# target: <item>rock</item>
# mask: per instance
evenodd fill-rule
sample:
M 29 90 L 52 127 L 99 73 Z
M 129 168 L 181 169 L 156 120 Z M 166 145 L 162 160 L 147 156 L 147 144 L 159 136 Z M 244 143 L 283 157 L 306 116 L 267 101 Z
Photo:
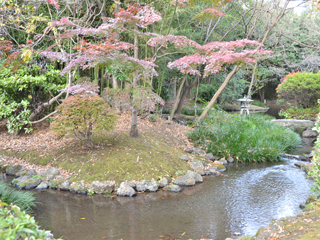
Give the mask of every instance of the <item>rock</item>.
M 44 182 L 41 182 L 36 188 L 37 190 L 41 190 L 46 189 L 48 188 L 48 184 Z
M 73 182 L 69 187 L 70 192 L 74 192 L 80 194 L 87 194 L 88 189 L 87 186 L 85 186 L 83 182 Z
M 306 205 L 301 203 L 300 206 L 299 204 L 300 209 L 305 209 Z
M 32 178 L 26 177 L 27 179 L 19 181 L 20 182 L 16 184 L 16 185 L 19 190 L 24 189 L 29 190 L 34 188 L 38 186 L 41 182 L 39 179 L 31 177 Z M 22 177 L 20 178 L 25 178 L 23 177 Z
M 305 120 L 287 119 L 273 119 L 275 120 L 271 120 L 271 122 L 275 122 L 281 125 L 289 128 L 299 133 L 300 134 L 305 130 L 308 128 L 312 128 L 314 126 L 314 122 L 309 120 Z
M 219 162 L 214 162 L 214 168 L 215 166 L 218 171 L 222 171 L 226 170 L 226 167 Z
M 221 158 L 218 162 L 223 165 L 227 165 L 229 163 L 224 159 L 226 158 Z
M 51 175 L 56 176 L 60 174 L 59 170 L 56 168 L 51 168 L 47 170 L 39 173 L 39 175 Z
M 0 171 L 0 181 L 6 181 L 7 180 L 6 175 L 5 173 L 1 173 Z
M 69 180 L 67 180 L 63 182 L 58 186 L 58 190 L 59 189 L 63 191 L 68 191 L 70 187 L 70 185 L 73 183 Z
M 126 183 L 124 182 L 123 181 L 120 185 L 120 186 L 117 190 L 117 195 L 120 196 L 127 196 L 131 197 L 135 195 L 136 195 L 136 194 L 135 190 Z
M 53 175 L 40 175 L 42 180 L 43 181 L 47 181 L 52 180 L 56 177 Z
M 166 186 L 164 189 L 170 192 L 181 192 L 182 190 L 180 187 L 180 186 L 173 184 Z
M 133 188 L 137 187 L 136 186 L 136 183 L 134 182 L 129 182 L 128 185 Z
M 194 148 L 187 148 L 186 147 L 185 152 L 192 154 L 194 152 Z
M 32 176 L 37 175 L 37 172 L 33 169 L 31 170 L 30 170 L 25 174 L 28 176 Z
M 5 171 L 7 167 L 7 164 L 4 160 L 3 158 L 3 161 L 0 155 L 0 171 Z
M 198 173 L 202 175 L 205 175 L 205 169 L 203 164 L 202 161 L 197 160 L 195 161 L 191 161 L 191 168 Z
M 189 156 L 185 155 L 184 155 L 180 157 L 181 160 L 188 161 L 190 160 Z
M 214 161 L 218 159 L 211 153 L 207 153 L 209 154 L 206 154 L 205 158 L 208 160 Z
M 60 189 L 60 185 L 66 181 L 62 179 L 58 180 L 49 180 L 48 183 L 49 187 L 53 189 Z
M 195 148 L 195 150 L 197 153 L 197 155 L 204 155 L 207 153 L 205 151 L 199 148 Z
M 173 182 L 175 184 L 181 186 L 194 186 L 196 182 L 194 178 L 191 175 L 187 174 L 183 176 L 175 179 Z
M 205 173 L 205 175 L 211 175 L 216 173 L 217 169 L 214 167 L 210 167 L 212 168 L 207 169 Z
M 192 171 L 188 170 L 187 175 L 188 175 L 194 178 L 196 183 L 201 183 L 203 182 L 203 178 L 199 173 Z
M 227 162 L 229 163 L 233 163 L 234 162 L 234 158 L 230 156 L 229 155 Z
M 160 188 L 166 187 L 169 183 L 168 179 L 164 177 L 162 178 L 161 179 L 159 185 Z
M 159 185 L 153 180 L 149 183 L 145 180 L 143 180 L 139 182 L 136 185 L 136 190 L 139 192 L 147 191 L 154 192 L 158 190 Z
M 45 239 L 54 239 L 54 235 L 53 234 L 49 232 L 50 233 L 47 233 L 45 237 L 47 238 Z M 43 232 L 43 230 L 38 230 L 38 232 Z
M 305 164 L 300 162 L 296 162 L 294 165 L 300 168 L 302 168 L 306 165 Z
M 319 135 L 317 131 L 313 130 L 310 128 L 309 128 L 303 132 L 302 135 L 303 138 L 315 138 Z
M 97 194 L 101 194 L 112 193 L 114 191 L 115 187 L 115 182 L 107 181 L 100 182 L 98 181 L 94 181 L 93 183 L 92 181 L 91 189 Z
M 22 166 L 20 165 L 13 165 L 15 166 L 10 166 L 10 167 L 6 169 L 6 173 L 7 175 L 16 176 L 16 175 L 22 168 Z

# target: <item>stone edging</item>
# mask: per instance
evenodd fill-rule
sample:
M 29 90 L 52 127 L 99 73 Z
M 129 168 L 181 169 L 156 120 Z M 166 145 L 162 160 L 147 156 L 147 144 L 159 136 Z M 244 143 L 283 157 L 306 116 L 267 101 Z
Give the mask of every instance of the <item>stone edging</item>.
M 202 176 L 215 175 L 222 175 L 218 172 L 226 169 L 224 165 L 235 162 L 231 156 L 227 161 L 223 158 L 220 160 L 211 153 L 206 154 L 206 152 L 198 148 L 188 148 L 184 151 L 190 154 L 205 157 L 201 159 L 192 160 L 188 155 L 184 155 L 179 158 L 183 161 L 187 161 L 193 171 L 189 170 L 183 175 L 175 179 L 171 182 L 165 177 L 158 182 L 153 180 L 149 182 L 145 180 L 138 182 L 133 181 L 129 182 L 122 182 L 117 189 L 115 181 L 94 181 L 91 185 L 87 184 L 83 181 L 77 182 L 72 182 L 67 179 L 59 179 L 59 170 L 54 167 L 42 172 L 38 173 L 33 169 L 30 170 L 20 165 L 7 165 L 6 161 L 0 156 L 0 180 L 6 180 L 6 175 L 18 177 L 12 180 L 11 184 L 20 189 L 30 190 L 31 189 L 44 190 L 48 188 L 65 191 L 75 192 L 74 193 L 90 195 L 95 194 L 110 194 L 114 192 L 119 196 L 129 196 L 131 197 L 137 194 L 137 192 L 154 192 L 161 188 L 171 192 L 181 192 L 182 188 L 180 187 L 191 186 L 204 181 Z M 210 163 L 206 165 L 205 161 L 209 161 Z

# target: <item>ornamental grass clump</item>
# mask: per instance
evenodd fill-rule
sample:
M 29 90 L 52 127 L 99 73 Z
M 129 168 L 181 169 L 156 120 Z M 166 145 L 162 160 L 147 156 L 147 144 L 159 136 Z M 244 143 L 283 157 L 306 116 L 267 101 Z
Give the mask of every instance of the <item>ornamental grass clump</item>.
M 34 193 L 30 192 L 24 192 L 14 189 L 9 188 L 6 183 L 2 182 L 0 182 L 0 197 L 1 201 L 6 203 L 9 204 L 13 204 L 19 206 L 21 210 L 31 211 L 31 209 L 36 206 L 35 205 L 34 201 L 35 201 Z
M 271 117 L 257 114 L 248 115 L 244 117 L 236 114 L 232 115 L 222 111 L 213 111 L 204 124 L 190 133 L 189 138 L 197 145 L 204 148 L 207 152 L 211 152 L 216 156 L 228 158 L 230 156 L 234 157 L 239 162 L 256 162 L 279 161 L 283 154 L 287 151 L 297 146 L 301 140 L 300 136 L 289 129 L 278 125 L 270 121 Z
M 112 130 L 116 123 L 117 117 L 114 110 L 97 95 L 87 87 L 76 85 L 78 87 L 70 88 L 67 91 L 76 95 L 71 96 L 64 100 L 62 104 L 57 109 L 59 113 L 58 117 L 53 121 L 52 126 L 53 131 L 60 137 L 64 137 L 67 133 L 71 133 L 74 137 L 82 142 L 87 142 L 91 148 L 93 146 L 92 135 L 100 132 L 104 130 L 107 131 Z

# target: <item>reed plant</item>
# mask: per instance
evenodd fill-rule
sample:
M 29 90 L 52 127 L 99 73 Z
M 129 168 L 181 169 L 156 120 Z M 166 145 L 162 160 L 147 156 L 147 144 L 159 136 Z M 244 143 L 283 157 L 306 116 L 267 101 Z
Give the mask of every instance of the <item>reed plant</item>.
M 197 145 L 217 156 L 227 158 L 231 155 L 237 162 L 257 162 L 278 161 L 283 156 L 285 152 L 294 148 L 302 141 L 298 134 L 287 128 L 278 125 L 270 121 L 272 117 L 260 114 L 254 114 L 243 116 L 236 114 L 229 114 L 223 111 L 214 110 L 208 117 L 206 121 L 199 127 L 189 133 L 189 138 Z
M 13 189 L 12 189 L 4 182 L 0 182 L 0 200 L 8 204 L 13 204 L 18 206 L 21 210 L 30 211 L 31 211 L 32 208 L 36 206 L 34 201 L 35 201 L 34 193 L 30 192 L 31 191 L 25 192 L 19 190 Z

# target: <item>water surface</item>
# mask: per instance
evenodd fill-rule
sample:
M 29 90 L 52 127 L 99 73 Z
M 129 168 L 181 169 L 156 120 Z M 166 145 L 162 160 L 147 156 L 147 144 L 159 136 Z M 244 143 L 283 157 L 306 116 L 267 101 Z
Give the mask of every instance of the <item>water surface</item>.
M 184 188 L 183 193 L 171 193 L 164 191 L 159 191 L 155 193 L 140 194 L 136 197 L 130 198 L 119 197 L 115 198 L 108 198 L 101 196 L 84 196 L 67 192 L 49 190 L 37 195 L 37 199 L 40 203 L 37 208 L 35 216 L 42 228 L 50 229 L 56 237 L 62 237 L 66 240 L 93 239 L 137 239 L 186 238 L 198 239 L 202 237 L 218 239 L 235 236 L 236 233 L 254 235 L 259 228 L 268 226 L 272 219 L 295 215 L 300 211 L 299 204 L 304 202 L 311 193 L 309 189 L 311 182 L 305 178 L 305 173 L 293 165 L 295 160 L 288 160 L 273 164 L 229 165 L 224 177 L 211 176 L 205 178 L 204 183 L 192 187 Z

